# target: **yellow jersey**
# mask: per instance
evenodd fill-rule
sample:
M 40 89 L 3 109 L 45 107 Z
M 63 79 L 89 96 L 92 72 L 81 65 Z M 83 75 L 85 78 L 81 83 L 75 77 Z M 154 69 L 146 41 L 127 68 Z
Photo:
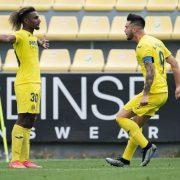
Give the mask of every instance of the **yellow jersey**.
M 38 46 L 37 39 L 33 34 L 27 31 L 22 29 L 23 30 L 16 31 L 15 35 L 16 39 L 15 43 L 13 45 L 18 62 L 19 66 L 19 68 L 17 71 L 15 83 L 15 85 L 18 85 L 26 83 L 39 83 L 41 82 L 40 77 L 39 55 L 39 50 Z
M 152 85 L 150 91 L 150 93 L 159 93 L 168 92 L 166 70 L 166 58 L 171 55 L 171 52 L 167 49 L 163 43 L 163 42 L 158 39 L 148 35 L 144 35 L 140 40 L 136 48 L 136 53 L 137 59 L 144 77 L 146 78 L 146 71 L 144 63 L 144 58 L 149 56 L 153 58 L 154 76 L 153 84 Z

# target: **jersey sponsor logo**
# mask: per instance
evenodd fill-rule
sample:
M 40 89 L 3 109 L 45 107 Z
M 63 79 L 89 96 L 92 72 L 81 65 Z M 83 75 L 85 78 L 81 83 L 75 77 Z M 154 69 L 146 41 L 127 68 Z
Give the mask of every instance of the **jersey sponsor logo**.
M 37 41 L 29 41 L 29 45 L 33 47 L 37 46 Z

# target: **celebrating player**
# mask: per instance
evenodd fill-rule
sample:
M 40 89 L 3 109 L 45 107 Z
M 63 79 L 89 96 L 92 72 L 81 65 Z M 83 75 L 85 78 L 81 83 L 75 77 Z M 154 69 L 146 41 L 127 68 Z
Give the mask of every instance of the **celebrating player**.
M 12 25 L 12 27 L 16 30 L 15 35 L 0 35 L 0 42 L 8 42 L 13 43 L 14 52 L 15 52 L 19 66 L 16 77 L 15 82 L 15 93 L 17 102 L 18 118 L 13 128 L 12 133 L 12 158 L 9 164 L 9 168 L 39 168 L 42 167 L 34 163 L 29 160 L 30 142 L 30 132 L 39 111 L 41 88 L 40 70 L 39 63 L 38 44 L 47 49 L 49 45 L 46 40 L 39 40 L 33 35 L 33 31 L 39 29 L 40 21 L 38 14 L 33 7 L 25 7 L 16 12 L 12 13 L 9 20 Z
M 147 122 L 149 118 L 153 116 L 158 109 L 163 105 L 164 105 L 168 97 L 168 90 L 166 78 L 166 62 L 170 64 L 174 77 L 176 86 L 175 95 L 176 99 L 180 98 L 180 69 L 177 62 L 170 52 L 165 46 L 162 41 L 154 37 L 145 34 L 144 30 L 145 24 L 145 20 L 141 16 L 133 14 L 129 14 L 127 18 L 127 22 L 125 26 L 125 33 L 127 37 L 127 40 L 133 40 L 137 43 L 136 52 L 138 63 L 141 67 L 141 70 L 145 79 L 143 91 L 137 95 L 126 104 L 123 109 L 118 112 L 116 120 L 120 127 L 124 129 L 128 133 L 130 137 L 122 157 L 116 158 L 117 159 L 110 158 L 106 158 L 106 161 L 110 164 L 114 166 L 122 167 L 129 164 L 138 145 L 142 148 L 143 154 L 141 166 L 146 166 L 150 161 L 154 154 L 157 149 L 156 145 L 153 144 L 146 139 L 142 133 L 142 129 L 143 125 Z

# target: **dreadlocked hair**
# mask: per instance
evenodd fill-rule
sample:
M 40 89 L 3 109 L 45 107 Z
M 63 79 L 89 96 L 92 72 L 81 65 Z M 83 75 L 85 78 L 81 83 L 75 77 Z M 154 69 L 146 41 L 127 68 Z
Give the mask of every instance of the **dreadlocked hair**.
M 17 31 L 18 30 L 21 28 L 21 25 L 25 16 L 30 13 L 34 11 L 36 11 L 34 7 L 25 7 L 23 8 L 18 11 L 13 12 L 10 16 L 9 21 L 12 26 L 12 29 Z

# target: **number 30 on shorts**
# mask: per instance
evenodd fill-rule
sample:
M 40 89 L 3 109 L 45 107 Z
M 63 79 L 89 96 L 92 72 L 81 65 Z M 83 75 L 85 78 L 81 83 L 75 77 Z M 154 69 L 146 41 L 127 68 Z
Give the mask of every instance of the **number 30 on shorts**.
M 33 102 L 38 102 L 38 94 L 36 93 L 31 93 L 31 97 L 30 101 Z

